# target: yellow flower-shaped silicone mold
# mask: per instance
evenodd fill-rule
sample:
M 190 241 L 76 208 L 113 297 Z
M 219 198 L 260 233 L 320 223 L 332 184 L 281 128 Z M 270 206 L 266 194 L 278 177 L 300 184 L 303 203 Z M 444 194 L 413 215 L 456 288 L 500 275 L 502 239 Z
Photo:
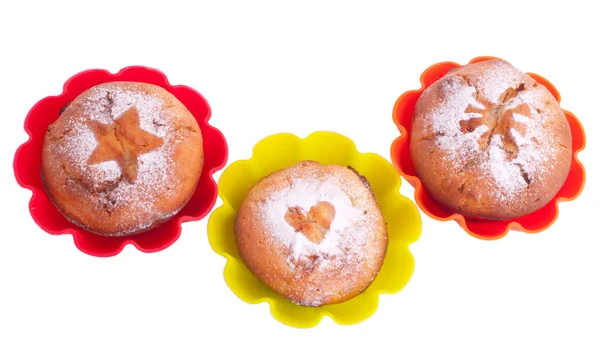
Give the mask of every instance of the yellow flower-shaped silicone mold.
M 316 132 L 303 139 L 291 134 L 276 134 L 263 139 L 254 147 L 252 159 L 233 162 L 223 173 L 219 181 L 219 194 L 224 204 L 214 211 L 208 220 L 208 239 L 214 251 L 227 259 L 224 274 L 225 281 L 232 291 L 244 301 L 253 304 L 268 302 L 274 318 L 287 325 L 303 328 L 316 326 L 324 316 L 329 316 L 339 324 L 354 324 L 365 320 L 377 310 L 379 295 L 399 292 L 408 283 L 414 268 L 414 260 L 408 246 L 419 238 L 421 231 L 421 217 L 414 203 L 399 193 L 401 179 L 391 164 L 379 155 L 368 153 L 359 153 L 351 140 L 339 134 L 330 132 Z M 388 250 L 380 273 L 368 289 L 360 295 L 343 303 L 314 308 L 296 305 L 280 296 L 259 281 L 244 265 L 237 250 L 234 231 L 235 216 L 250 187 L 272 172 L 288 167 L 302 160 L 313 160 L 326 164 L 350 165 L 368 179 L 386 221 L 389 241 Z

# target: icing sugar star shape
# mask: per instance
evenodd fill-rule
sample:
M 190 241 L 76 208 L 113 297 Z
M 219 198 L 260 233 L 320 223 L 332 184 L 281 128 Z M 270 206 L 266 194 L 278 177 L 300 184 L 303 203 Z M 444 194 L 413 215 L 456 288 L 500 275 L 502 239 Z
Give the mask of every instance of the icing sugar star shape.
M 129 183 L 134 183 L 137 177 L 138 163 L 138 157 L 142 154 L 150 152 L 160 147 L 164 143 L 163 139 L 140 128 L 139 114 L 134 106 L 127 110 L 111 124 L 105 124 L 97 122 L 92 122 L 91 127 L 98 144 L 88 159 L 88 164 L 96 164 L 109 161 L 116 161 L 121 169 L 123 176 Z

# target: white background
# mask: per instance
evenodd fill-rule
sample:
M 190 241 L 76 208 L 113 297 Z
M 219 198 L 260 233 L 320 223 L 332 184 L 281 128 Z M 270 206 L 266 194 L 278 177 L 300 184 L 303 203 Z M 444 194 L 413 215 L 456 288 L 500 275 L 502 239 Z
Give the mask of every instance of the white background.
M 14 1 L 2 1 L 0 8 L 1 195 L 0 274 L 0 360 L 211 360 L 229 356 L 235 359 L 286 360 L 366 359 L 383 360 L 600 360 L 600 260 L 598 168 L 598 44 L 600 28 L 596 10 L 575 0 L 535 5 L 525 1 L 365 2 L 298 1 L 194 2 L 194 6 L 172 0 L 157 5 L 116 1 Z M 588 145 L 580 157 L 587 169 L 587 186 L 577 201 L 561 204 L 559 220 L 547 231 L 533 236 L 513 232 L 500 241 L 486 242 L 468 237 L 455 222 L 436 222 L 424 216 L 422 238 L 411 247 L 417 262 L 413 278 L 401 293 L 381 297 L 377 314 L 359 325 L 342 327 L 326 319 L 315 329 L 299 330 L 282 325 L 271 317 L 266 304 L 248 305 L 238 299 L 226 286 L 221 275 L 225 260 L 212 252 L 206 238 L 206 220 L 184 224 L 182 237 L 170 248 L 157 254 L 143 254 L 129 246 L 119 256 L 103 260 L 78 252 L 69 236 L 49 236 L 32 221 L 27 206 L 31 193 L 17 186 L 12 170 L 13 151 L 27 139 L 22 127 L 27 110 L 42 97 L 60 93 L 65 79 L 86 68 L 104 68 L 114 72 L 127 65 L 147 65 L 164 71 L 172 83 L 190 85 L 206 96 L 213 110 L 212 124 L 224 131 L 230 146 L 229 162 L 250 157 L 252 146 L 266 135 L 283 131 L 305 136 L 316 130 L 334 130 L 354 139 L 360 151 L 376 152 L 389 159 L 389 146 L 398 133 L 391 119 L 392 105 L 402 92 L 419 87 L 419 75 L 429 64 L 449 60 L 464 63 L 479 55 L 499 56 L 525 71 L 536 72 L 553 82 L 563 96 L 562 106 L 578 115 L 587 133 Z M 405 182 L 400 191 L 412 199 L 412 188 Z

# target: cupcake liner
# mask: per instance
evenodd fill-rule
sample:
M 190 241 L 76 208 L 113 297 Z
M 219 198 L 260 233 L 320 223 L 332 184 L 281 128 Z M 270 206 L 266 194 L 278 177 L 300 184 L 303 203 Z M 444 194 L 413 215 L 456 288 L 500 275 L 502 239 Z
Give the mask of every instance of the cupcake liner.
M 240 299 L 252 305 L 268 301 L 273 317 L 284 324 L 300 328 L 315 327 L 325 315 L 331 317 L 336 323 L 346 325 L 358 323 L 370 317 L 377 309 L 379 295 L 399 292 L 408 282 L 413 272 L 414 262 L 408 246 L 419 238 L 421 230 L 421 218 L 416 206 L 399 192 L 401 180 L 391 164 L 381 157 L 371 153 L 359 153 L 351 140 L 339 134 L 330 132 L 316 132 L 303 139 L 288 133 L 271 135 L 256 144 L 251 159 L 233 162 L 223 173 L 219 181 L 219 193 L 224 204 L 212 213 L 208 222 L 208 239 L 214 251 L 227 259 L 224 275 L 227 285 Z M 250 187 L 272 172 L 288 167 L 302 160 L 312 160 L 327 164 L 338 164 L 351 166 L 368 179 L 387 223 L 389 245 L 382 269 L 376 279 L 364 293 L 344 303 L 313 308 L 296 305 L 280 296 L 259 281 L 247 268 L 241 259 L 236 246 L 234 230 L 235 216 Z
M 578 119 L 571 112 L 563 110 L 568 121 L 572 135 L 572 163 L 568 178 L 556 196 L 545 206 L 537 211 L 530 214 L 516 219 L 500 221 L 476 219 L 464 216 L 446 209 L 434 200 L 422 184 L 417 175 L 410 156 L 410 135 L 415 104 L 423 91 L 433 83 L 443 77 L 449 70 L 462 66 L 453 62 L 442 62 L 433 65 L 425 70 L 420 77 L 421 89 L 408 91 L 398 97 L 393 110 L 393 119 L 400 132 L 400 136 L 393 141 L 391 148 L 391 156 L 392 162 L 401 175 L 415 188 L 414 197 L 419 208 L 431 218 L 441 221 L 454 220 L 470 235 L 480 239 L 489 240 L 499 239 L 503 237 L 511 230 L 533 233 L 541 232 L 551 226 L 558 217 L 558 202 L 574 200 L 582 191 L 585 183 L 585 172 L 583 166 L 577 158 L 577 154 L 585 148 L 585 133 Z M 539 83 L 543 85 L 549 90 L 559 103 L 561 99 L 559 92 L 548 80 L 536 74 L 528 73 Z M 468 64 L 499 58 L 491 57 L 478 57 L 471 60 Z
M 105 257 L 117 255 L 127 244 L 131 244 L 143 252 L 155 252 L 165 249 L 177 240 L 181 232 L 181 223 L 191 221 L 199 220 L 206 216 L 215 204 L 218 191 L 212 174 L 223 168 L 227 159 L 227 143 L 221 132 L 208 124 L 211 114 L 209 104 L 198 92 L 186 86 L 170 84 L 163 73 L 155 69 L 139 66 L 133 66 L 125 68 L 114 74 L 102 69 L 87 70 L 75 75 L 65 82 L 62 93 L 57 96 L 49 96 L 36 103 L 27 114 L 24 125 L 25 130 L 29 136 L 29 140 L 20 146 L 16 151 L 13 164 L 16 180 L 20 186 L 33 191 L 29 206 L 31 216 L 41 229 L 52 235 L 71 234 L 78 249 L 92 256 Z M 204 144 L 204 165 L 197 188 L 186 206 L 174 217 L 159 227 L 138 235 L 123 237 L 105 237 L 83 230 L 67 220 L 52 203 L 44 188 L 40 172 L 42 148 L 47 127 L 59 117 L 60 110 L 84 91 L 96 85 L 113 81 L 133 81 L 149 83 L 162 87 L 177 97 L 195 117 L 202 132 Z

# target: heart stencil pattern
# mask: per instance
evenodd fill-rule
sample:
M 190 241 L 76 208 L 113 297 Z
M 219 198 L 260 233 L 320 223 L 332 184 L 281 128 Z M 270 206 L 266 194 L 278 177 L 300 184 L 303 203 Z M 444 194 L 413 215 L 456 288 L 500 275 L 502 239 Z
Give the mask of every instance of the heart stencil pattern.
M 290 207 L 284 217 L 287 223 L 294 228 L 295 232 L 300 232 L 310 241 L 317 244 L 321 243 L 329 230 L 335 216 L 335 209 L 333 205 L 327 202 L 319 202 L 306 213 L 299 207 Z

